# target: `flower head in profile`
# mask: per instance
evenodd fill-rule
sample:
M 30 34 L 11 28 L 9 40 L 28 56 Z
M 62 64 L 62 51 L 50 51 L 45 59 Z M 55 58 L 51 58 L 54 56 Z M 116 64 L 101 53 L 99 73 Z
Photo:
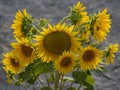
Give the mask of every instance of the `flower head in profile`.
M 98 49 L 91 46 L 88 46 L 84 48 L 81 48 L 81 50 L 79 54 L 80 58 L 80 67 L 83 71 L 84 70 L 96 69 L 98 64 L 101 62 L 101 57 L 103 56 L 103 52 Z
M 112 23 L 110 19 L 110 14 L 107 14 L 107 9 L 104 9 L 101 13 L 100 10 L 98 14 L 93 16 L 93 19 L 91 23 L 91 29 L 94 39 L 99 41 L 100 42 L 101 42 L 106 39 L 107 33 L 108 33 L 111 26 L 111 22 Z
M 12 51 L 8 53 L 5 53 L 4 55 L 4 59 L 2 60 L 3 66 L 3 68 L 7 73 L 10 72 L 14 74 L 18 74 L 23 68 L 23 64 L 22 66 L 21 61 L 16 55 L 15 57 L 15 53 L 16 52 Z
M 89 15 L 88 17 L 87 12 L 84 11 L 86 7 L 83 6 L 81 2 L 78 2 L 72 9 L 71 13 L 71 17 L 70 18 L 72 22 L 72 24 L 76 26 L 76 27 L 79 26 L 79 25 L 89 21 Z
M 56 70 L 60 73 L 67 73 L 73 70 L 75 65 L 76 65 L 76 60 L 75 56 L 72 52 L 68 52 L 64 51 L 62 55 L 56 60 L 54 62 L 54 66 L 55 70 Z
M 106 58 L 107 56 L 106 63 L 108 63 L 108 64 L 112 62 L 113 64 L 114 60 L 115 55 L 114 55 L 118 50 L 118 44 L 110 44 L 107 49 L 107 54 Z
M 17 39 L 18 38 L 26 37 L 30 30 L 31 29 L 31 25 L 32 21 L 31 22 L 31 17 L 27 12 L 25 8 L 22 12 L 19 10 L 18 11 L 16 14 L 15 19 L 13 22 L 12 26 L 10 27 L 14 30 L 13 33 Z
M 14 47 L 15 55 L 23 61 L 21 63 L 26 66 L 27 65 L 33 61 L 35 57 L 35 52 L 34 48 L 30 42 L 27 38 L 23 38 L 21 39 L 17 39 L 16 38 L 17 42 L 12 42 L 11 45 L 13 49 Z
M 52 61 L 56 59 L 61 55 L 62 55 L 63 51 L 66 51 L 64 50 L 69 51 L 76 52 L 80 44 L 78 40 L 80 39 L 76 37 L 77 33 L 78 32 L 73 32 L 72 29 L 73 31 L 73 26 L 71 26 L 69 27 L 64 24 L 58 24 L 55 26 L 51 26 L 49 23 L 48 28 L 43 28 L 43 32 L 41 32 L 41 36 L 36 36 L 35 41 L 36 39 L 36 45 L 38 48 L 38 53 L 39 57 L 42 57 L 42 59 L 44 62 L 48 62 Z

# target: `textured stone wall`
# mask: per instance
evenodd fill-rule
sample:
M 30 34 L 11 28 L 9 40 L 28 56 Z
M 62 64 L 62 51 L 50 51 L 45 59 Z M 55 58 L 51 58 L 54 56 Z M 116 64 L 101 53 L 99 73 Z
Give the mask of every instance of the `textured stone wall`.
M 13 21 L 15 15 L 18 9 L 22 10 L 22 9 L 26 8 L 29 13 L 34 17 L 32 18 L 37 18 L 44 17 L 48 19 L 52 19 L 52 23 L 56 23 L 61 19 L 67 14 L 69 10 L 68 6 L 71 6 L 79 0 L 0 0 L 0 58 L 1 60 L 3 56 L 2 55 L 3 53 L 10 50 L 11 49 L 9 45 L 10 42 L 14 40 L 13 38 L 12 31 L 10 28 L 11 25 Z M 114 43 L 119 42 L 120 44 L 120 23 L 119 25 L 120 17 L 120 0 L 80 0 L 83 4 L 83 5 L 87 7 L 87 11 L 90 13 L 95 13 L 93 12 L 98 10 L 96 9 L 102 10 L 103 8 L 107 8 L 109 9 L 109 13 L 111 13 L 111 18 L 113 22 L 112 25 L 111 31 L 108 36 L 108 39 L 106 44 L 109 42 Z M 110 65 L 107 65 L 106 68 L 108 71 L 109 72 L 101 73 L 95 73 L 93 72 L 94 77 L 96 81 L 95 88 L 95 90 L 120 90 L 120 55 L 119 57 L 120 52 L 115 56 L 117 56 L 115 59 L 115 63 Z M 16 87 L 18 86 L 9 85 L 6 80 L 6 75 L 4 71 L 2 70 L 2 66 L 0 63 L 0 90 L 24 90 L 22 86 Z M 31 86 L 29 86 L 29 90 L 40 90 L 36 88 L 38 87 L 37 82 L 35 85 Z M 37 89 L 34 89 L 35 88 Z

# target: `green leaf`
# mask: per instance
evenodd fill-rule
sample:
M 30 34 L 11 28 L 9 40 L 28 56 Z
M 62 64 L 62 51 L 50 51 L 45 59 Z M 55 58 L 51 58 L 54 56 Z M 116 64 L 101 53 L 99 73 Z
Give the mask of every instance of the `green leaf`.
M 82 84 L 84 82 L 85 82 L 87 75 L 87 73 L 86 72 L 74 71 L 72 74 L 72 75 L 76 82 Z
M 43 87 L 39 90 L 53 90 L 51 88 L 47 87 Z
M 45 63 L 40 61 L 42 60 L 38 59 L 36 60 L 32 63 L 28 65 L 29 66 L 25 68 L 25 70 L 18 75 L 18 79 L 22 79 L 23 81 L 27 81 L 28 83 L 33 84 L 37 78 L 40 74 L 47 73 L 53 71 L 53 64 L 51 63 Z
M 76 89 L 72 87 L 68 87 L 70 88 L 67 88 L 67 90 L 76 90 Z
M 91 75 L 87 75 L 86 82 L 90 84 L 90 85 L 94 85 L 94 80 L 92 76 Z
M 93 85 L 88 84 L 90 83 L 85 82 L 84 85 L 87 86 L 83 89 L 86 90 L 94 90 L 94 89 Z

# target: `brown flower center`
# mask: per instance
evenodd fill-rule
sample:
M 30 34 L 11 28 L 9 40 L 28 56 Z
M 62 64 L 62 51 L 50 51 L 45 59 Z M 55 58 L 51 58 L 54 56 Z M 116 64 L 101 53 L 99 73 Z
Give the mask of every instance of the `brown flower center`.
M 88 50 L 84 52 L 83 57 L 82 57 L 84 61 L 88 62 L 93 60 L 95 58 L 95 54 L 94 51 L 90 50 Z
M 26 57 L 30 57 L 33 51 L 33 49 L 29 46 L 25 46 L 25 44 L 22 44 L 21 47 L 22 52 Z
M 10 60 L 12 65 L 16 67 L 19 67 L 19 61 L 15 58 L 11 58 Z
M 60 63 L 62 67 L 66 67 L 70 66 L 71 62 L 71 58 L 70 57 L 66 57 L 62 59 L 61 63 Z
M 69 49 L 71 45 L 71 41 L 69 35 L 64 32 L 60 32 L 56 31 L 58 32 L 53 32 L 49 34 L 44 38 L 44 42 L 43 43 L 46 50 L 47 51 L 50 53 L 57 55 L 63 54 L 61 53 L 66 50 L 66 51 L 69 50 Z

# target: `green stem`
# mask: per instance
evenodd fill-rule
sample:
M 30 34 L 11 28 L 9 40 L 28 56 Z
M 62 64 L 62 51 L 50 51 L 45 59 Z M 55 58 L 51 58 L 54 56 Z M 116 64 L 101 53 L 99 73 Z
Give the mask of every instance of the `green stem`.
M 64 74 L 62 74 L 61 77 L 60 89 L 61 90 L 62 90 L 62 89 L 64 85 L 63 80 Z
M 45 74 L 46 82 L 47 80 L 48 87 L 50 87 L 50 83 L 48 79 L 47 74 Z
M 81 90 L 80 89 L 82 86 L 82 84 L 79 84 L 79 86 L 77 90 Z
M 72 81 L 70 87 L 72 87 L 72 86 L 74 82 L 75 81 Z
M 54 90 L 59 90 L 59 82 L 60 76 L 58 72 L 56 70 L 55 73 L 55 77 L 54 86 Z
M 63 19 L 59 22 L 62 23 L 70 17 L 71 16 L 67 16 L 63 18 Z
M 23 82 L 22 85 L 23 85 L 25 90 L 28 90 L 27 86 L 25 82 Z
M 40 79 L 39 77 L 38 80 L 43 87 L 44 87 L 44 85 Z

